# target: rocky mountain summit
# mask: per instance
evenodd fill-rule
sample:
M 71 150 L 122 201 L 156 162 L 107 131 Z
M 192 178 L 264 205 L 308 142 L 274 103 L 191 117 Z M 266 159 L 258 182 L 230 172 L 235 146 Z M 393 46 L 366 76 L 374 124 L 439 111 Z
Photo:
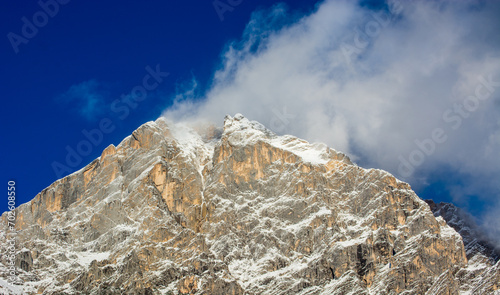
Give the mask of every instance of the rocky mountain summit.
M 4 293 L 49 294 L 389 294 L 499 294 L 499 263 L 469 262 L 461 236 L 440 217 L 435 217 L 428 204 L 419 198 L 408 185 L 382 170 L 359 168 L 345 155 L 322 144 L 312 144 L 292 136 L 278 136 L 260 124 L 238 114 L 224 119 L 224 127 L 191 128 L 183 124 L 173 124 L 163 118 L 144 124 L 118 145 L 107 147 L 100 157 L 82 169 L 52 184 L 29 202 L 16 208 L 18 235 L 16 261 L 19 271 L 19 285 L 8 287 L 6 260 L 0 260 L 0 288 Z M 2 214 L 0 241 L 5 244 L 6 214 Z
M 494 264 L 500 260 L 500 250 L 488 236 L 476 223 L 473 217 L 466 212 L 452 204 L 443 202 L 437 204 L 431 200 L 426 200 L 435 216 L 440 216 L 453 228 L 461 235 L 463 240 L 467 258 L 470 260 L 476 256 L 481 256 L 482 259 L 488 260 L 489 264 Z

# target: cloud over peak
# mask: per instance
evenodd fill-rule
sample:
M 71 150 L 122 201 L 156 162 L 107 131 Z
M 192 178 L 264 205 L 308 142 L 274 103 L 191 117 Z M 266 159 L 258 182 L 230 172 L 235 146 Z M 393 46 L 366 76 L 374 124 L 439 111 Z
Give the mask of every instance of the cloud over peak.
M 456 202 L 465 202 L 473 196 L 497 205 L 500 189 L 496 183 L 500 176 L 500 51 L 500 38 L 496 32 L 499 25 L 500 4 L 493 1 L 458 2 L 454 1 L 389 1 L 384 7 L 375 10 L 350 1 L 327 0 L 320 3 L 315 11 L 291 22 L 286 20 L 290 14 L 282 4 L 254 14 L 241 40 L 230 43 L 223 53 L 221 62 L 209 89 L 186 89 L 178 93 L 176 103 L 164 112 L 165 117 L 176 120 L 204 119 L 217 122 L 227 114 L 243 113 L 246 117 L 260 122 L 279 133 L 288 133 L 313 141 L 321 141 L 336 149 L 347 153 L 362 165 L 383 168 L 419 188 L 434 180 L 428 178 L 436 171 L 454 171 L 458 181 L 466 179 L 467 191 L 463 194 L 453 192 L 453 179 L 442 181 Z

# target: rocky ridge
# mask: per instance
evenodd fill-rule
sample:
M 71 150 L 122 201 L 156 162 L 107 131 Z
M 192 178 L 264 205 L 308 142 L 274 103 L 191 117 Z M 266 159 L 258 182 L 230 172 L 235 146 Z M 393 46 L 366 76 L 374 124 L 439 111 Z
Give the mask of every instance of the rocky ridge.
M 19 249 L 16 258 L 22 290 L 27 294 L 424 294 L 498 294 L 500 265 L 488 265 L 480 273 L 467 259 L 462 237 L 440 217 L 435 217 L 427 204 L 412 191 L 409 185 L 380 170 L 361 168 L 351 162 L 347 156 L 322 144 L 312 144 L 292 136 L 278 136 L 260 124 L 238 115 L 225 117 L 223 130 L 210 128 L 197 132 L 185 125 L 169 123 L 163 118 L 144 124 L 118 145 L 107 147 L 100 157 L 82 169 L 52 184 L 29 202 L 16 208 Z M 6 261 L 2 258 L 0 266 L 0 289 L 7 277 Z M 5 242 L 5 213 L 0 228 L 0 242 Z
M 432 211 L 436 217 L 439 216 L 443 217 L 449 226 L 453 228 L 462 236 L 466 252 L 467 258 L 471 259 L 475 256 L 479 255 L 488 260 L 491 265 L 495 264 L 500 258 L 500 250 L 481 228 L 478 226 L 473 217 L 461 209 L 450 203 L 441 202 L 436 204 L 433 200 L 425 200 L 429 205 Z
M 459 272 L 457 276 L 458 280 L 461 281 L 461 289 L 463 293 L 474 294 L 489 294 L 488 285 L 498 286 L 500 281 L 499 267 L 500 251 L 487 235 L 476 223 L 473 217 L 461 209 L 450 203 L 441 202 L 436 204 L 433 200 L 425 200 L 436 217 L 440 216 L 446 221 L 448 225 L 455 229 L 462 237 L 468 261 L 468 266 Z

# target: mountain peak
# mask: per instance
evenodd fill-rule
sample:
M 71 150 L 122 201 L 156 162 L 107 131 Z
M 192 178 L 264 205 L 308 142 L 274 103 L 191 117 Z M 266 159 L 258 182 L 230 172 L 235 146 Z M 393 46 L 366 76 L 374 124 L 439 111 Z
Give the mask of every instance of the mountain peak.
M 256 130 L 267 134 L 271 136 L 275 134 L 260 123 L 256 121 L 252 121 L 248 119 L 238 112 L 234 117 L 229 116 L 231 115 L 226 115 L 224 119 L 224 129 L 225 133 L 228 133 L 236 131 L 251 130 Z
M 224 129 L 222 137 L 227 139 L 232 145 L 236 145 L 240 146 L 250 144 L 260 140 L 266 140 L 277 135 L 271 131 L 264 126 L 260 123 L 256 121 L 252 121 L 246 118 L 242 115 L 238 113 L 233 117 L 226 115 L 224 121 Z
M 259 123 L 238 115 L 225 117 L 223 129 L 207 124 L 173 123 L 164 118 L 144 124 L 116 146 L 109 146 L 101 156 L 82 169 L 54 183 L 29 202 L 16 208 L 17 243 L 15 263 L 25 294 L 338 294 L 355 293 L 385 294 L 400 293 L 423 294 L 456 294 L 460 291 L 477 290 L 485 295 L 498 286 L 499 264 L 479 270 L 468 266 L 462 238 L 440 218 L 434 216 L 427 205 L 408 186 L 385 171 L 361 168 L 350 162 L 347 156 L 320 143 L 314 143 L 289 135 L 278 136 Z M 9 292 L 1 286 L 9 272 L 6 257 L 0 259 L 0 292 Z M 7 216 L 5 212 L 0 223 L 0 243 L 7 244 Z
M 233 117 L 226 115 L 224 122 L 224 129 L 223 136 L 232 146 L 244 146 L 258 142 L 263 142 L 276 148 L 290 152 L 294 154 L 304 161 L 312 164 L 323 165 L 327 164 L 331 160 L 336 160 L 343 159 L 347 163 L 352 164 L 348 157 L 344 154 L 336 151 L 330 148 L 323 143 L 310 143 L 307 141 L 291 135 L 285 135 L 279 136 L 257 121 L 251 121 L 239 113 Z

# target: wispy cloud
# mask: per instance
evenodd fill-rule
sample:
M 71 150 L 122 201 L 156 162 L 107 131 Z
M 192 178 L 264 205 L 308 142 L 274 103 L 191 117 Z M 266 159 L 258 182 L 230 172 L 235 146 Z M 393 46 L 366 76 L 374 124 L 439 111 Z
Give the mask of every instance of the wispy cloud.
M 486 229 L 489 234 L 489 235 L 494 242 L 496 242 L 497 248 L 499 251 L 500 249 L 500 203 L 497 202 L 496 204 L 491 207 L 487 209 L 483 217 L 483 225 Z
M 56 101 L 62 103 L 72 111 L 77 113 L 87 120 L 91 121 L 96 119 L 106 111 L 106 104 L 105 93 L 102 89 L 102 85 L 96 80 L 89 80 L 78 84 L 73 85 L 63 94 L 57 97 Z
M 441 176 L 452 197 L 459 203 L 466 204 L 473 195 L 494 207 L 499 203 L 500 155 L 500 39 L 497 31 L 500 26 L 500 2 L 491 1 L 390 1 L 383 10 L 374 11 L 350 1 L 327 1 L 320 3 L 315 12 L 290 23 L 285 21 L 289 15 L 282 5 L 269 10 L 255 13 L 240 41 L 231 43 L 223 53 L 220 67 L 214 74 L 212 85 L 195 98 L 183 96 L 180 90 L 176 104 L 164 111 L 165 116 L 175 120 L 203 119 L 220 122 L 224 115 L 239 112 L 272 128 L 277 118 L 276 110 L 287 112 L 286 127 L 275 131 L 292 134 L 313 141 L 321 141 L 336 149 L 346 152 L 363 165 L 382 168 L 409 182 L 417 188 L 433 182 L 429 177 L 436 171 L 453 171 L 456 178 Z M 411 174 L 402 170 L 402 159 L 412 163 L 414 170 Z M 468 185 L 459 188 L 453 185 L 459 181 Z M 478 94 L 484 97 L 486 89 L 490 95 L 485 99 L 478 99 Z

